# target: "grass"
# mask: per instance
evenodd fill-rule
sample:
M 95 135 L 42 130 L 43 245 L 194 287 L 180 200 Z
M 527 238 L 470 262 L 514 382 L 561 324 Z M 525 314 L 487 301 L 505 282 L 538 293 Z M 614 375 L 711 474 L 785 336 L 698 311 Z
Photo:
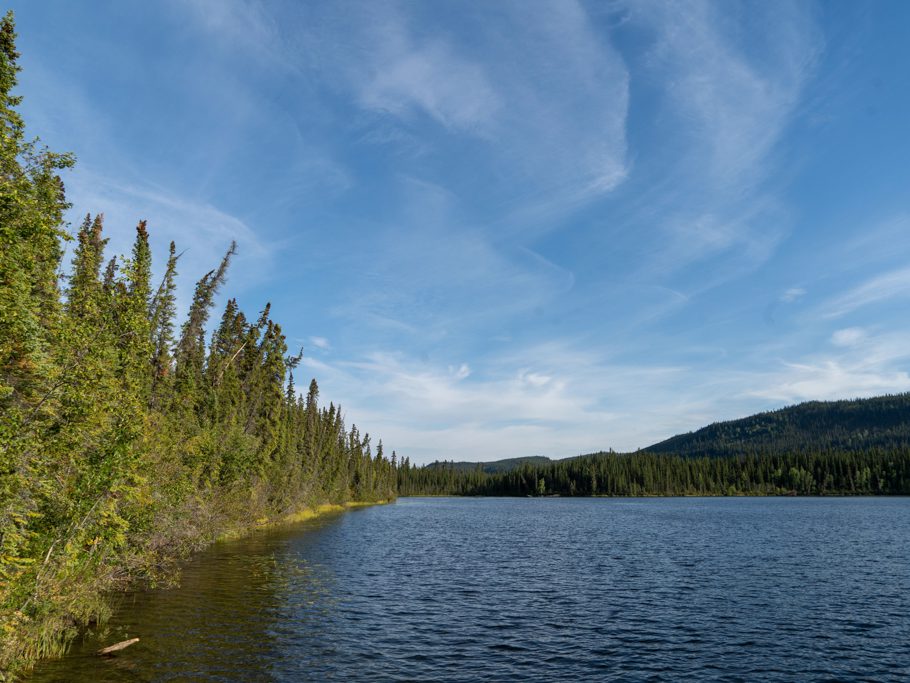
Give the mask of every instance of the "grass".
M 0 624 L 0 682 L 17 680 L 17 676 L 30 670 L 38 660 L 63 656 L 77 633 L 91 623 L 102 624 L 110 614 L 111 586 L 115 592 L 135 586 L 135 581 L 110 581 L 109 577 L 96 575 L 86 567 L 82 567 L 83 571 L 80 576 L 70 576 L 59 582 L 50 582 L 43 588 L 54 595 L 43 595 L 41 612 L 30 618 L 20 612 L 12 614 Z M 341 504 L 325 503 L 300 509 L 296 512 L 277 518 L 261 517 L 252 522 L 242 523 L 219 534 L 214 538 L 215 542 L 241 538 L 259 530 L 300 523 L 352 509 L 392 502 L 388 500 L 369 501 L 352 501 Z M 186 556 L 181 552 L 174 555 L 168 565 L 172 567 L 174 581 L 179 575 L 179 559 Z

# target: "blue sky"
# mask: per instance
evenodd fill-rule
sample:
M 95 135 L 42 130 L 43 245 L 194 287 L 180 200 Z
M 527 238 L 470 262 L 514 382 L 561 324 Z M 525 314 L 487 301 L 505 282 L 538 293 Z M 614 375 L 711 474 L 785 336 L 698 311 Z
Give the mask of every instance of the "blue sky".
M 79 159 L 66 178 L 74 225 L 85 212 L 104 212 L 113 250 L 127 252 L 138 218 L 148 219 L 160 266 L 171 238 L 187 251 L 180 265 L 184 304 L 194 283 L 236 238 L 240 250 L 225 290 L 253 314 L 269 299 L 292 344 L 305 348 L 298 384 L 317 376 L 324 399 L 342 403 L 348 419 L 416 463 L 441 459 L 483 460 L 534 454 L 562 457 L 603 449 L 631 450 L 708 423 L 812 399 L 836 399 L 910 390 L 910 8 L 907 2 L 511 2 L 334 2 L 191 0 L 152 2 L 13 1 L 23 55 L 20 93 L 31 134 Z

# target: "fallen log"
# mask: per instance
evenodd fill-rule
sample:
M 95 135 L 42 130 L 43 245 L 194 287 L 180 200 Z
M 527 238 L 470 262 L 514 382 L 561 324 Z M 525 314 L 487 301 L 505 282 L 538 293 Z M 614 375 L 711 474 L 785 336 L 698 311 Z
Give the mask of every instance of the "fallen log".
M 97 654 L 101 656 L 108 655 L 126 648 L 139 641 L 138 637 L 116 643 L 116 644 L 106 647 L 98 651 Z

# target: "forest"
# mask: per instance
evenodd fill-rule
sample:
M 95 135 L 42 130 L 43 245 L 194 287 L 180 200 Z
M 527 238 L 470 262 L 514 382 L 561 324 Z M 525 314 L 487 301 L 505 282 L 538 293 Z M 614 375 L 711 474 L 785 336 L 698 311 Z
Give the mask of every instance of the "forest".
M 402 495 L 559 495 L 564 496 L 747 495 L 910 495 L 910 393 L 869 398 L 826 402 L 812 401 L 731 421 L 715 423 L 694 432 L 678 435 L 631 454 L 600 452 L 561 460 L 533 457 L 487 462 L 436 462 L 423 467 L 412 467 L 406 459 L 399 470 L 399 489 Z
M 291 375 L 301 356 L 290 354 L 281 326 L 272 319 L 269 304 L 249 318 L 231 298 L 214 326 L 208 324 L 217 293 L 225 284 L 235 244 L 198 280 L 187 316 L 177 323 L 175 281 L 181 254 L 172 242 L 160 282 L 154 282 L 147 223 L 139 221 L 132 251 L 126 258 L 107 254 L 103 215 L 86 216 L 73 239 L 68 233 L 64 215 L 69 208 L 60 174 L 75 163 L 71 155 L 54 153 L 27 138 L 14 90 L 19 70 L 12 13 L 0 25 L 0 458 L 0 677 L 59 651 L 80 626 L 104 617 L 109 606 L 104 593 L 141 581 L 155 583 L 172 579 L 176 560 L 215 539 L 243 531 L 318 504 L 384 500 L 396 497 L 395 462 L 354 425 L 346 427 L 340 405 L 321 406 L 315 379 L 301 396 Z M 71 268 L 63 257 L 66 244 L 72 254 Z
M 447 463 L 436 463 L 423 467 L 414 467 L 406 460 L 398 470 L 400 495 L 595 496 L 706 496 L 729 495 L 910 495 L 910 446 L 852 451 L 803 449 L 783 452 L 752 451 L 725 457 L 688 457 L 643 451 L 629 454 L 601 453 L 540 464 L 523 463 L 508 471 L 489 473 L 479 464 L 472 470 L 454 467 Z
M 778 495 L 910 495 L 910 394 L 834 403 L 810 403 L 704 428 L 629 454 L 602 452 L 557 461 L 541 457 L 414 466 L 345 421 L 341 405 L 321 402 L 315 378 L 300 391 L 293 375 L 300 362 L 267 303 L 248 316 L 233 297 L 217 312 L 238 245 L 229 244 L 196 283 L 188 311 L 178 316 L 176 278 L 182 262 L 177 243 L 154 266 L 147 221 L 138 221 L 130 255 L 109 254 L 103 214 L 87 215 L 73 231 L 66 221 L 70 207 L 61 176 L 76 163 L 72 155 L 53 152 L 27 136 L 15 89 L 20 68 L 12 13 L 0 21 L 0 478 L 0 680 L 43 657 L 60 653 L 83 626 L 104 620 L 110 609 L 109 594 L 130 586 L 173 583 L 181 559 L 218 539 L 241 534 L 317 506 L 380 502 L 402 495 L 601 496 Z
M 834 401 L 811 401 L 773 411 L 761 413 L 740 419 L 715 423 L 690 433 L 678 435 L 644 449 L 656 453 L 673 453 L 678 455 L 719 457 L 738 454 L 749 448 L 780 453 L 804 448 L 806 444 L 812 444 L 815 449 L 853 452 L 874 449 L 900 448 L 910 442 L 910 394 L 905 393 L 868 398 Z

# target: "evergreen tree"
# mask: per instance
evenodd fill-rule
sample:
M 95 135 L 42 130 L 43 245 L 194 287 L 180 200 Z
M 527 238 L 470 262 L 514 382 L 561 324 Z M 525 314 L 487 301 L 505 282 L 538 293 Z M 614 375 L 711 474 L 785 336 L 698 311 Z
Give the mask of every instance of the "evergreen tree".
M 152 399 L 155 405 L 159 404 L 163 395 L 167 393 L 167 385 L 172 377 L 173 365 L 172 348 L 174 344 L 174 320 L 176 312 L 176 268 L 179 257 L 176 253 L 176 244 L 172 241 L 169 247 L 169 253 L 164 276 L 150 304 L 150 331 L 153 350 L 151 359 L 152 373 Z
M 231 259 L 236 252 L 236 243 L 233 242 L 216 270 L 210 271 L 197 282 L 188 317 L 182 328 L 175 354 L 176 368 L 177 398 L 185 408 L 196 408 L 201 396 L 205 356 L 204 328 L 209 316 L 214 297 L 226 278 L 227 269 Z
M 40 521 L 41 492 L 53 489 L 52 457 L 40 439 L 57 406 L 62 375 L 54 357 L 54 349 L 61 340 L 59 291 L 56 273 L 62 256 L 63 212 L 68 207 L 58 172 L 73 164 L 71 156 L 55 154 L 26 140 L 24 124 L 16 109 L 21 100 L 13 94 L 19 70 L 12 13 L 7 13 L 0 22 L 0 609 L 0 634 L 17 628 L 21 618 L 8 608 L 24 601 L 34 569 L 35 556 L 42 544 L 33 526 Z M 0 650 L 0 671 L 3 667 L 3 656 Z
M 70 276 L 60 277 L 66 201 L 58 172 L 73 164 L 70 156 L 54 154 L 26 141 L 13 90 L 18 70 L 12 14 L 0 21 L 0 538 L 0 673 L 20 668 L 42 655 L 58 653 L 79 625 L 98 619 L 106 611 L 105 593 L 137 580 L 155 581 L 186 553 L 223 534 L 250 529 L 264 519 L 279 519 L 309 505 L 390 499 L 397 494 L 391 466 L 379 448 L 375 458 L 370 456 L 369 438 L 346 432 L 340 408 L 319 409 L 315 379 L 304 399 L 298 396 L 291 373 L 302 357 L 289 355 L 282 327 L 271 319 L 269 304 L 252 325 L 231 298 L 208 347 L 205 342 L 209 313 L 237 246 L 232 244 L 216 269 L 199 279 L 186 321 L 174 341 L 177 252 L 172 242 L 162 281 L 153 295 L 151 279 L 153 268 L 147 223 L 139 222 L 130 256 L 106 258 L 103 215 L 87 216 L 76 233 Z

